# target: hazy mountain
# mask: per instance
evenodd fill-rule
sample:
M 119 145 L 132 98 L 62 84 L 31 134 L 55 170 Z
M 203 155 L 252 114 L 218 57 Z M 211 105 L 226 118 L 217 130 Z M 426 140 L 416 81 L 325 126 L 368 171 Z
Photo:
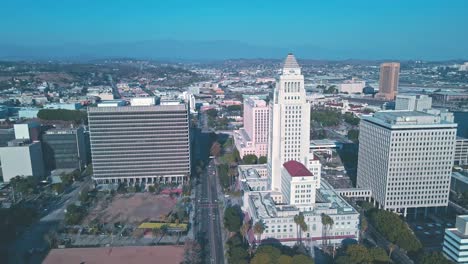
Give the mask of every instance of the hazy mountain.
M 303 46 L 287 48 L 267 46 L 252 45 L 237 41 L 188 41 L 166 40 L 159 40 L 157 41 L 149 41 L 118 43 L 112 43 L 89 45 L 70 43 L 62 45 L 22 45 L 0 44 L 0 59 L 17 60 L 53 60 L 57 59 L 82 60 L 109 58 L 117 58 L 124 57 L 141 59 L 200 60 L 213 60 L 235 58 L 282 58 L 289 52 L 295 52 L 302 58 L 306 58 L 335 59 L 339 57 L 332 51 L 309 46 Z
M 25 45 L 0 44 L 0 59 L 7 60 L 87 60 L 111 58 L 123 58 L 173 60 L 215 60 L 235 58 L 282 58 L 289 52 L 294 52 L 300 59 L 331 60 L 362 59 L 366 60 L 385 59 L 379 56 L 379 50 L 339 50 L 309 45 L 299 45 L 292 47 L 277 47 L 273 44 L 264 46 L 247 44 L 243 42 L 226 40 L 216 41 L 190 41 L 168 40 L 110 43 L 90 45 L 74 43 L 55 45 L 37 45 L 33 44 Z M 394 55 L 392 59 L 420 59 L 421 54 L 412 54 L 393 51 Z M 431 56 L 425 59 L 452 59 L 450 58 L 439 58 Z

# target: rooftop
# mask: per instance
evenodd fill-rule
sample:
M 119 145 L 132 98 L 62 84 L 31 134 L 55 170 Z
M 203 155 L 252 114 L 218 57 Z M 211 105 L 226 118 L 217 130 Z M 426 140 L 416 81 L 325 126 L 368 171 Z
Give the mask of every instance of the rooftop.
M 367 116 L 363 116 L 362 119 L 376 124 L 390 128 L 408 128 L 412 127 L 416 128 L 425 127 L 429 128 L 432 127 L 456 127 L 457 125 L 452 122 L 448 122 L 440 118 L 440 116 L 424 112 L 414 111 L 407 111 L 391 110 L 389 111 L 380 111 L 371 115 Z
M 285 60 L 283 67 L 284 68 L 300 68 L 300 67 L 295 57 L 292 53 L 289 53 Z
M 162 111 L 180 111 L 187 110 L 186 105 L 184 104 L 179 104 L 177 105 L 166 105 L 144 106 L 129 106 L 107 107 L 89 107 L 88 110 L 89 113 L 110 112 L 133 112 Z
M 292 160 L 283 164 L 283 166 L 288 172 L 291 176 L 292 177 L 298 177 L 309 176 L 313 176 L 313 174 L 301 163 L 294 160 Z

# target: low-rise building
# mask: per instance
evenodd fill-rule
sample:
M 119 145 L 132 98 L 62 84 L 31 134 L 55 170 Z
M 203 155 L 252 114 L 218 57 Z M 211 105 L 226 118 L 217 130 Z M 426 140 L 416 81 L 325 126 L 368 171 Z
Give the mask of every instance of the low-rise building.
M 318 181 L 318 177 L 313 175 L 304 165 L 296 161 L 292 160 L 287 162 L 283 164 L 282 175 L 282 192 L 284 196 L 284 201 L 291 205 L 306 205 L 315 203 L 315 192 L 318 187 L 317 185 Z
M 458 216 L 457 215 L 455 228 L 449 228 L 445 230 L 445 233 L 443 245 L 443 253 L 445 257 L 452 261 L 456 263 L 468 263 L 468 215 L 462 215 Z
M 298 240 L 298 227 L 293 220 L 295 216 L 302 213 L 308 228 L 302 234 L 302 240 L 306 243 L 322 244 L 325 240 L 330 244 L 339 244 L 345 239 L 359 239 L 359 213 L 324 180 L 320 181 L 320 189 L 314 186 L 317 180 L 309 175 L 313 174 L 300 163 L 294 161 L 291 167 L 287 163 L 283 168 L 283 184 L 284 189 L 280 192 L 268 190 L 269 180 L 268 172 L 265 165 L 247 165 L 239 166 L 239 187 L 244 192 L 242 208 L 248 218 L 254 223 L 261 221 L 265 224 L 265 230 L 261 237 L 255 237 L 251 231 L 249 237 L 249 243 L 256 243 L 264 239 L 278 239 L 282 244 L 293 246 Z M 321 219 L 323 213 L 331 217 L 335 225 L 324 230 Z M 294 205 L 296 192 L 299 191 L 298 203 Z M 303 183 L 301 178 L 293 175 L 305 174 Z M 301 164 L 300 170 L 296 170 L 296 163 Z M 288 185 L 291 194 L 288 199 L 287 190 Z M 291 181 L 287 181 L 288 175 Z M 299 202 L 303 199 L 304 203 Z M 300 198 L 303 194 L 304 198 Z
M 25 139 L 16 139 L 11 141 L 10 141 L 6 147 L 0 147 L 0 152 L 1 168 L 4 182 L 9 182 L 13 178 L 17 176 L 25 177 L 30 176 L 41 178 L 45 175 L 44 165 L 41 144 L 39 141 L 31 142 Z
M 356 93 L 362 93 L 365 86 L 366 86 L 366 82 L 362 80 L 359 80 L 355 78 L 350 79 L 352 80 L 348 80 L 339 85 L 339 92 L 342 93 L 347 93 L 351 94 Z

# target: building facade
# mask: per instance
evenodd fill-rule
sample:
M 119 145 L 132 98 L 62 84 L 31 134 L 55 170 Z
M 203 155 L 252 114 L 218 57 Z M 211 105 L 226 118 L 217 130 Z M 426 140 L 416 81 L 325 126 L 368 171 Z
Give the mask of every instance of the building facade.
M 41 178 L 45 176 L 43 157 L 41 143 L 37 141 L 31 143 L 29 140 L 17 139 L 9 142 L 7 147 L 0 147 L 0 157 L 2 174 L 4 182 L 9 182 L 13 178 L 17 176 L 26 177 L 31 176 Z
M 289 54 L 285 60 L 281 74 L 274 90 L 273 101 L 270 101 L 271 110 L 268 149 L 268 168 L 271 179 L 272 191 L 281 191 L 281 169 L 283 164 L 288 161 L 293 160 L 300 162 L 307 165 L 310 157 L 309 149 L 310 141 L 310 103 L 306 101 L 306 95 L 304 87 L 304 77 L 301 73 L 301 69 L 293 54 Z
M 363 90 L 366 85 L 366 82 L 362 80 L 359 80 L 355 78 L 350 79 L 352 80 L 348 80 L 339 85 L 339 92 L 342 93 L 354 94 L 355 93 L 363 93 Z
M 380 208 L 402 213 L 406 216 L 408 208 L 426 208 L 447 206 L 449 197 L 450 181 L 454 159 L 456 123 L 443 121 L 440 117 L 423 112 L 407 111 L 383 111 L 376 113 L 372 116 L 363 116 L 360 124 L 358 168 L 357 173 L 357 187 L 371 189 L 374 201 L 378 203 Z
M 378 96 L 379 97 L 386 100 L 394 100 L 398 90 L 399 79 L 400 63 L 396 62 L 387 62 L 380 64 L 380 68 L 379 91 Z
M 443 245 L 443 253 L 445 257 L 452 261 L 456 263 L 468 263 L 468 215 L 462 215 L 458 216 L 457 215 L 455 228 L 450 228 L 445 230 L 445 233 Z
M 303 164 L 293 160 L 287 162 L 283 164 L 282 175 L 282 192 L 284 197 L 284 201 L 291 205 L 304 205 L 306 206 L 315 203 L 316 189 L 319 189 L 317 177 L 306 168 Z
M 60 129 L 52 129 L 45 132 L 42 137 L 42 141 L 44 154 L 44 158 L 47 170 L 64 169 L 82 169 L 87 165 L 88 161 L 84 130 L 83 126 L 78 128 Z
M 94 180 L 100 183 L 112 183 L 121 182 L 133 184 L 159 183 L 183 183 L 189 179 L 190 171 L 190 147 L 189 116 L 187 107 L 184 103 L 177 105 L 158 105 L 111 107 L 89 107 L 88 114 Z
M 432 108 L 432 98 L 426 95 L 398 95 L 396 96 L 395 105 L 395 110 L 417 111 L 421 111 L 428 110 Z
M 456 141 L 455 152 L 454 164 L 457 165 L 461 166 L 464 165 L 468 165 L 468 140 L 467 138 L 457 137 Z
M 244 110 L 243 117 L 244 127 L 234 133 L 234 137 L 236 146 L 242 159 L 247 154 L 253 154 L 258 157 L 267 156 L 268 142 L 269 118 L 269 113 L 270 109 L 265 101 L 255 97 L 249 97 L 244 100 Z

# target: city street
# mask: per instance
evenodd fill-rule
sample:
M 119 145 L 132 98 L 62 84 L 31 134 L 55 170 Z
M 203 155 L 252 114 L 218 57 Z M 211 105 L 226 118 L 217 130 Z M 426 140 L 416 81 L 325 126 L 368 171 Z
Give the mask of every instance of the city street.
M 222 213 L 220 212 L 218 194 L 216 170 L 213 160 L 211 160 L 201 178 L 200 193 L 197 199 L 198 212 L 197 221 L 199 225 L 198 230 L 200 236 L 206 234 L 209 247 L 209 263 L 224 263 L 224 254 L 221 224 Z
M 37 222 L 32 224 L 31 227 L 24 231 L 23 233 L 15 242 L 11 247 L 10 252 L 13 252 L 9 256 L 9 263 L 15 264 L 30 263 L 34 264 L 37 263 L 41 263 L 43 259 L 48 253 L 48 246 L 43 237 L 50 231 L 58 227 L 59 223 L 64 220 L 66 207 L 71 204 L 77 201 L 79 197 L 80 191 L 91 186 L 92 182 L 91 178 L 88 177 L 85 181 L 73 183 L 71 191 L 62 195 L 57 203 L 55 203 L 46 208 L 49 214 L 43 217 Z

